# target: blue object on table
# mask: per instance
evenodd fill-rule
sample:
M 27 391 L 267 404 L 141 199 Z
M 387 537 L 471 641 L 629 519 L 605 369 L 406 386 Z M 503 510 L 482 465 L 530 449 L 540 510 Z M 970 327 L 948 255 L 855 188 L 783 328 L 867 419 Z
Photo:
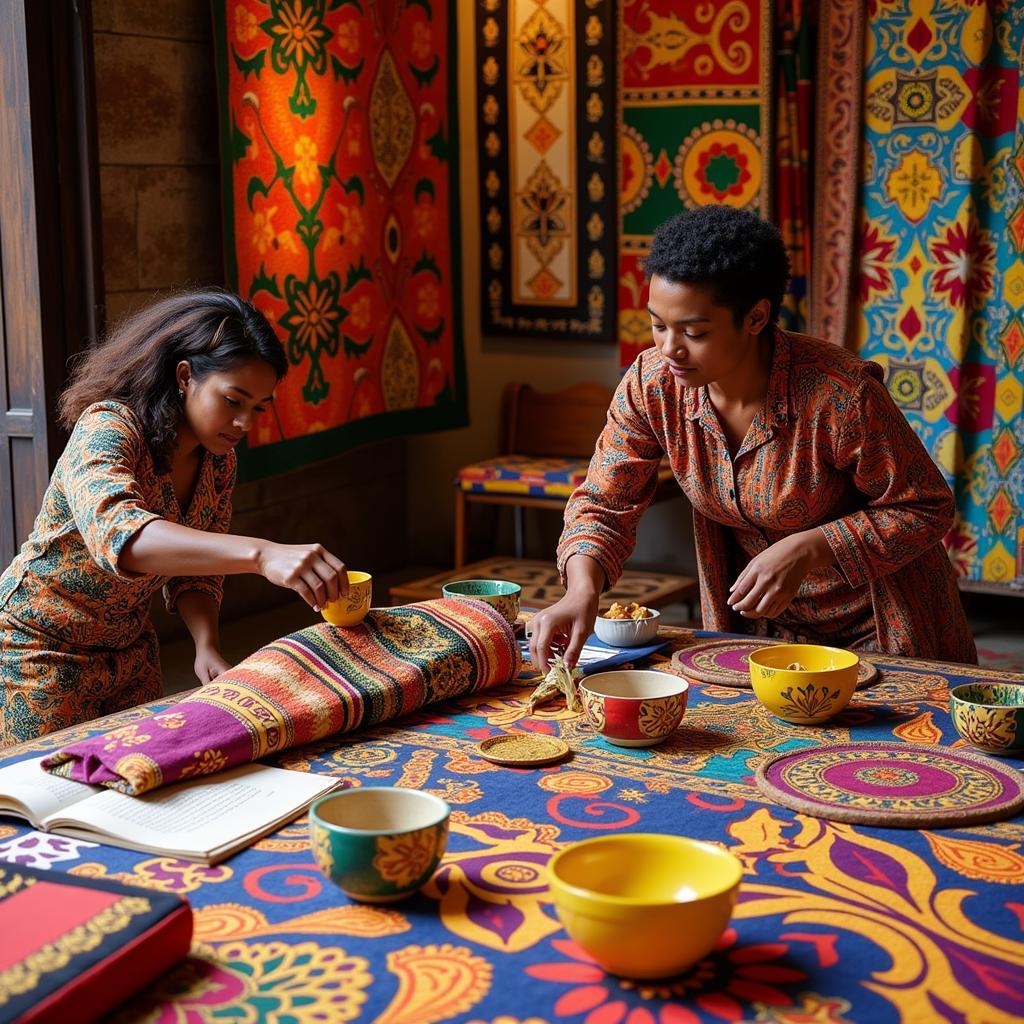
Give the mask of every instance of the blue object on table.
M 604 643 L 592 633 L 585 643 L 578 662 L 578 666 L 585 676 L 612 668 L 619 665 L 639 661 L 660 650 L 669 644 L 669 640 L 662 640 L 649 644 L 631 647 L 615 647 Z M 519 641 L 524 660 L 528 662 L 530 655 L 528 638 Z

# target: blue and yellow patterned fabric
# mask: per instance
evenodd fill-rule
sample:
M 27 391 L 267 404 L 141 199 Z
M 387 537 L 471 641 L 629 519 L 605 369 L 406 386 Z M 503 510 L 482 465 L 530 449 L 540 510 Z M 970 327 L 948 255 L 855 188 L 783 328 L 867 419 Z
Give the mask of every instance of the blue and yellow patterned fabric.
M 387 906 L 354 905 L 315 867 L 306 820 L 294 822 L 215 868 L 79 842 L 0 823 L 0 858 L 187 895 L 195 913 L 193 954 L 111 1020 L 160 1022 L 262 1021 L 301 1024 L 363 1020 L 386 1024 L 693 1024 L 737 1021 L 902 1024 L 941 1020 L 1018 1024 L 1024 1017 L 1024 817 L 968 829 L 892 830 L 810 818 L 767 801 L 753 784 L 756 765 L 768 754 L 860 739 L 953 745 L 959 740 L 948 713 L 949 685 L 981 677 L 1024 684 L 1024 675 L 872 654 L 883 676 L 876 685 L 858 692 L 842 714 L 819 728 L 788 725 L 770 715 L 749 691 L 692 683 L 682 727 L 661 747 L 629 750 L 610 746 L 559 704 L 527 712 L 533 678 L 453 701 L 354 736 L 322 740 L 274 758 L 283 767 L 332 775 L 351 786 L 409 786 L 437 794 L 452 806 L 448 848 L 433 879 L 411 900 Z M 732 922 L 715 949 L 688 974 L 641 984 L 609 975 L 564 934 L 543 875 L 547 859 L 571 842 L 617 832 L 666 832 L 721 843 L 743 861 L 744 873 Z M 477 742 L 510 727 L 560 737 L 574 750 L 569 760 L 532 772 L 499 767 L 479 757 Z M 59 742 L 48 736 L 6 757 L 36 756 Z M 677 651 L 704 635 L 663 629 Z M 127 724 L 155 713 L 153 707 L 120 713 L 115 720 Z M 651 666 L 671 670 L 668 648 Z
M 883 365 L 891 394 L 944 473 L 956 496 L 957 516 L 945 544 L 961 578 L 1007 584 L 1024 574 L 1024 418 L 1024 112 L 1021 71 L 1024 24 L 1019 3 L 971 3 L 946 0 L 888 0 L 869 5 L 864 82 L 864 144 L 857 336 L 858 353 Z
M 455 482 L 456 487 L 467 493 L 504 494 L 566 500 L 585 479 L 590 459 L 562 457 L 541 457 L 513 454 L 508 454 L 469 465 L 459 470 Z

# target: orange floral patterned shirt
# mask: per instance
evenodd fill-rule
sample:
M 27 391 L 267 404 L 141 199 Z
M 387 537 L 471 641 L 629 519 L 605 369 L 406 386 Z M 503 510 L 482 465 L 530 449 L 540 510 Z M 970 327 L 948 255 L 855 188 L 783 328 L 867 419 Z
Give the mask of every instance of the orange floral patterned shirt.
M 0 579 L 0 609 L 28 628 L 71 645 L 117 649 L 131 645 L 147 627 L 150 598 L 162 586 L 169 611 L 173 609 L 180 594 L 188 590 L 199 591 L 221 601 L 223 576 L 171 577 L 126 572 L 118 566 L 118 555 L 130 539 L 149 521 L 160 518 L 205 531 L 227 532 L 231 516 L 231 495 L 237 470 L 234 451 L 222 456 L 204 452 L 193 498 L 185 515 L 179 507 L 169 474 L 158 474 L 138 420 L 127 406 L 109 401 L 94 404 L 83 412 L 55 469 L 29 539 Z
M 920 657 L 975 663 L 976 651 L 942 539 L 952 524 L 954 504 L 949 486 L 883 385 L 881 368 L 828 343 L 779 330 L 776 334 L 767 398 L 734 458 L 706 388 L 686 388 L 671 375 L 654 348 L 644 351 L 626 373 L 615 394 L 587 476 L 568 502 L 557 556 L 561 573 L 572 554 L 587 554 L 600 562 L 610 586 L 617 580 L 634 545 L 636 525 L 653 495 L 658 462 L 667 454 L 677 482 L 692 505 L 704 628 L 726 632 L 751 632 Z M 788 610 L 775 621 L 746 620 L 727 607 L 728 588 L 753 557 L 783 537 L 815 526 L 821 527 L 836 558 L 835 566 L 810 571 Z

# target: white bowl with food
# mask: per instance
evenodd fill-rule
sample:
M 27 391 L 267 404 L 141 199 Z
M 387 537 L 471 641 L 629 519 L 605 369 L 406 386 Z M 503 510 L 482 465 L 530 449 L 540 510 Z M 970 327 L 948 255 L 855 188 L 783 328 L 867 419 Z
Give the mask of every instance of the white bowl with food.
M 598 615 L 594 627 L 594 631 L 599 639 L 610 646 L 621 647 L 634 647 L 653 642 L 657 638 L 660 614 L 657 610 L 640 606 L 633 602 L 625 606 L 614 602 L 610 609 Z

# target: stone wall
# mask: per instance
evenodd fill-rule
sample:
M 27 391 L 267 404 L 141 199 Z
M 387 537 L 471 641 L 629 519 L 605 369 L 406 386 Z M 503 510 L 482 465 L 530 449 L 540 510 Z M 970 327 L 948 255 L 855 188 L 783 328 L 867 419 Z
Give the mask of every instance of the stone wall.
M 124 316 L 167 289 L 223 282 L 216 90 L 209 0 L 92 0 L 105 285 L 108 320 Z M 233 532 L 288 542 L 321 542 L 354 567 L 380 573 L 402 567 L 407 557 L 405 441 L 398 440 L 371 445 L 289 474 L 239 486 L 235 491 Z M 252 576 L 229 578 L 223 616 L 230 617 L 291 599 L 288 594 Z M 166 636 L 181 627 L 158 609 L 154 611 L 159 630 Z
M 93 10 L 105 284 L 109 319 L 116 319 L 150 300 L 158 290 L 223 281 L 217 141 L 217 111 L 209 6 L 207 0 L 94 0 Z

